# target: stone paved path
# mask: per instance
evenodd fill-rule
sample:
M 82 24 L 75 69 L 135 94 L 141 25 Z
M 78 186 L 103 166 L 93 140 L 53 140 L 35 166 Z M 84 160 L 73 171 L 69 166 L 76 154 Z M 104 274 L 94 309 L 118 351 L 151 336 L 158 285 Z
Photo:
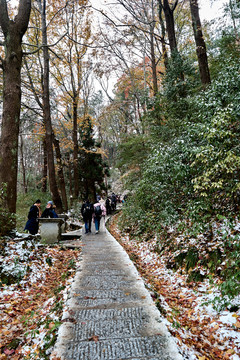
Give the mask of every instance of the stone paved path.
M 118 243 L 105 229 L 102 224 L 99 234 L 84 235 L 82 241 L 81 267 L 77 271 L 68 302 L 68 311 L 64 315 L 64 320 L 59 332 L 58 340 L 53 354 L 50 359 L 79 360 L 138 360 L 142 359 L 147 360 L 177 360 L 182 358 L 178 351 L 173 339 L 161 321 L 160 315 L 149 293 L 144 286 L 143 282 L 136 269 L 123 248 Z

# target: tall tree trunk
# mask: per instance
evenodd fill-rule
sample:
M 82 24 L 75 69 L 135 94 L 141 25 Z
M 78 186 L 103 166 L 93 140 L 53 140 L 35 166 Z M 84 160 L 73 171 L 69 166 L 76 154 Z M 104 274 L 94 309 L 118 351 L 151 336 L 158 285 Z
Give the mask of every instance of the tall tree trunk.
M 210 73 L 209 71 L 207 55 L 205 42 L 203 36 L 201 23 L 199 13 L 198 0 L 189 0 L 190 4 L 191 13 L 192 21 L 192 25 L 195 39 L 196 47 L 196 51 L 198 59 L 199 69 L 200 73 L 200 77 L 203 87 L 211 83 L 210 77 Z
M 0 183 L 7 183 L 6 209 L 12 213 L 16 213 L 17 187 L 18 157 L 18 147 L 19 125 L 21 102 L 21 79 L 22 53 L 22 38 L 27 29 L 31 10 L 31 0 L 20 0 L 19 4 L 18 13 L 14 20 L 10 20 L 8 16 L 7 0 L 0 0 L 0 25 L 4 35 L 5 58 L 3 60 L 0 56 L 1 65 L 3 69 L 3 104 L 2 125 L 1 136 L 0 159 Z
M 162 48 L 163 58 L 165 69 L 166 71 L 168 64 L 168 56 L 166 46 L 165 37 L 166 33 L 165 26 L 162 15 L 163 8 L 161 0 L 158 0 L 158 2 L 159 8 L 158 6 L 159 14 L 159 20 L 161 28 L 161 33 L 162 31 L 161 38 L 161 42 Z
M 24 160 L 23 142 L 23 138 L 21 134 L 20 139 L 20 161 L 22 169 L 23 185 L 24 192 L 26 195 L 27 191 L 26 176 L 26 172 Z
M 42 143 L 43 149 L 43 159 L 42 176 L 42 192 L 45 193 L 47 192 L 47 174 L 48 170 L 47 159 L 46 140 L 44 136 L 44 139 Z
M 70 198 L 73 198 L 73 187 L 72 172 L 72 166 L 70 154 L 68 154 L 68 174 L 69 184 L 69 188 Z
M 156 96 L 158 92 L 157 72 L 156 60 L 155 53 L 154 39 L 153 30 L 154 32 L 153 26 L 151 26 L 150 31 L 150 37 L 151 55 L 151 66 L 152 70 L 153 84 L 153 90 L 154 96 Z
M 159 4 L 162 8 L 164 12 L 166 23 L 166 27 L 169 43 L 171 54 L 172 59 L 175 61 L 177 60 L 181 65 L 182 61 L 182 60 L 180 55 L 178 51 L 176 37 L 175 29 L 174 12 L 177 6 L 178 2 L 178 0 L 176 0 L 170 4 L 168 0 L 159 0 Z M 182 70 L 181 69 L 179 74 L 182 81 L 184 80 L 184 74 Z M 182 95 L 184 96 L 184 92 Z
M 57 167 L 58 179 L 60 186 L 61 193 L 63 205 L 63 210 L 66 211 L 68 210 L 68 206 L 67 199 L 66 189 L 64 175 L 62 161 L 61 153 L 59 144 L 59 140 L 54 136 L 54 145 L 56 154 L 57 162 Z
M 175 0 L 172 6 L 171 7 L 168 0 L 163 0 L 162 9 L 163 7 L 166 23 L 166 28 L 168 36 L 169 44 L 171 52 L 171 54 L 172 54 L 177 51 L 177 44 L 175 31 L 174 12 L 175 9 L 178 3 L 178 0 Z
M 49 53 L 47 39 L 46 11 L 46 0 L 37 0 L 41 14 L 42 22 L 42 34 L 43 56 L 44 69 L 43 80 L 43 113 L 44 123 L 46 135 L 46 146 L 48 163 L 49 185 L 53 200 L 56 206 L 58 212 L 62 212 L 62 201 L 58 190 L 56 178 L 54 162 L 53 141 L 53 133 L 51 119 L 50 103 L 49 88 Z
M 73 160 L 74 180 L 74 198 L 77 199 L 79 195 L 79 175 L 78 156 L 78 139 L 77 135 L 78 133 L 77 114 L 78 105 L 76 99 L 76 97 L 74 97 L 73 104 L 73 144 L 74 148 L 73 153 Z

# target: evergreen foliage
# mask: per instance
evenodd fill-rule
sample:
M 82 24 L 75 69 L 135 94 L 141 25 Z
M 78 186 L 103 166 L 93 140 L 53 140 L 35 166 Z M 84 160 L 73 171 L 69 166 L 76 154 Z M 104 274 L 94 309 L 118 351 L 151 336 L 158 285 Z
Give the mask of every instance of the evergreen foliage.
M 108 169 L 107 165 L 103 160 L 102 153 L 100 150 L 100 145 L 94 137 L 93 122 L 91 117 L 88 116 L 83 118 L 80 128 L 79 134 L 80 134 L 79 164 L 79 171 L 80 185 L 82 189 L 81 193 L 82 193 L 83 198 L 90 198 L 93 202 L 96 198 L 97 191 L 98 192 L 106 189 L 104 179 L 105 175 L 108 175 Z
M 132 223 L 138 234 L 140 229 L 137 225 L 146 218 L 146 224 L 140 226 L 145 230 L 160 229 L 164 226 L 188 219 L 207 224 L 210 218 L 214 218 L 218 215 L 234 215 L 238 209 L 239 199 L 239 173 L 240 169 L 239 136 L 240 95 L 239 90 L 240 85 L 239 62 L 238 50 L 232 38 L 230 47 L 228 40 L 230 35 L 226 34 L 216 41 L 217 54 L 210 64 L 214 75 L 211 85 L 204 91 L 199 91 L 199 83 L 196 79 L 192 66 L 186 62 L 182 61 L 176 66 L 177 59 L 172 59 L 163 83 L 163 88 L 158 97 L 149 100 L 145 123 L 149 124 L 150 137 L 148 151 L 139 167 L 138 175 L 135 179 L 131 199 L 125 207 L 124 214 L 124 222 L 128 228 Z M 135 158 L 124 156 L 124 152 L 120 154 L 121 158 L 120 162 L 122 169 L 134 163 Z M 179 75 L 184 72 L 184 81 Z M 129 144 L 135 141 L 128 139 Z

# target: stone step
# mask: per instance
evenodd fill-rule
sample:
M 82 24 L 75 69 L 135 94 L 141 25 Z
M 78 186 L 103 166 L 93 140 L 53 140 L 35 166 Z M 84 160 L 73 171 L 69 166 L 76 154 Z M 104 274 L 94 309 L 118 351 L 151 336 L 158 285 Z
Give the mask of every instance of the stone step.
M 131 289 L 127 291 L 119 290 L 120 289 L 112 290 L 80 290 L 79 292 L 75 289 L 74 295 L 74 299 L 71 300 L 71 304 L 78 309 L 90 308 L 88 309 L 99 308 L 116 308 L 117 304 L 122 310 L 123 306 L 128 307 L 132 307 L 141 304 L 142 299 L 141 295 Z
M 109 233 L 101 231 L 96 235 L 84 235 L 81 240 L 82 250 L 75 278 L 67 301 L 62 324 L 59 330 L 58 340 L 51 360 L 58 358 L 63 360 L 183 360 L 157 309 L 139 274 L 125 251 Z
M 135 283 L 134 279 L 132 279 L 126 276 L 123 277 L 114 275 L 112 276 L 99 276 L 85 275 L 84 278 L 80 279 L 79 284 L 79 290 L 84 289 L 82 290 L 89 289 L 103 290 L 116 289 L 125 289 L 127 290 L 132 287 Z
M 149 360 L 169 360 L 171 359 L 166 351 L 159 354 L 159 348 L 166 348 L 165 339 L 166 338 L 158 336 L 153 336 L 151 337 L 125 338 L 102 340 L 93 337 L 87 341 L 78 342 L 74 341 L 67 346 L 64 359 L 67 360 L 134 360 L 140 359 Z

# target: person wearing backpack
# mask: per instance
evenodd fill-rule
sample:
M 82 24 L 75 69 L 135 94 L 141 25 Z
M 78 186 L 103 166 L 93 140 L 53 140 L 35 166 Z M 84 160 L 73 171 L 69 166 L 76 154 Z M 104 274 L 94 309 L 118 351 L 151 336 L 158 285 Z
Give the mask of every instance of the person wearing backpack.
M 81 213 L 83 218 L 83 220 L 85 224 L 85 233 L 91 233 L 91 227 L 92 217 L 94 209 L 93 208 L 93 204 L 91 203 L 90 202 L 88 198 L 82 205 L 81 209 Z
M 99 233 L 101 217 L 106 215 L 106 209 L 103 203 L 97 200 L 95 204 L 94 202 L 93 208 L 94 206 L 93 218 L 95 225 L 95 233 L 97 234 Z

